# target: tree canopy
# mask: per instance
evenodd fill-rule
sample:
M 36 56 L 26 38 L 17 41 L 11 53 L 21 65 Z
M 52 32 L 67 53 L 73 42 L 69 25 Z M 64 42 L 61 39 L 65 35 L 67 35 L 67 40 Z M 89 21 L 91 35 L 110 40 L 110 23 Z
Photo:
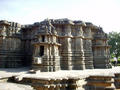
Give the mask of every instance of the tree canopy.
M 111 56 L 117 57 L 117 59 L 120 55 L 120 33 L 114 32 L 110 32 L 108 35 L 109 39 L 108 44 L 111 45 L 110 52 Z

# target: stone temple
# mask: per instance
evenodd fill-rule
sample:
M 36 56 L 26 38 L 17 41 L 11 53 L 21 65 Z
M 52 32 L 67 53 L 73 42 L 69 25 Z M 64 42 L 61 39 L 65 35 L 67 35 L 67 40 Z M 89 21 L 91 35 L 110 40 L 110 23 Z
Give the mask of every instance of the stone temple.
M 51 72 L 61 70 L 81 70 L 85 69 L 104 68 L 109 68 L 111 67 L 110 62 L 110 54 L 109 49 L 110 47 L 107 42 L 108 38 L 107 39 L 107 34 L 103 32 L 102 28 L 92 24 L 93 23 L 87 22 L 79 21 L 74 21 L 67 19 L 45 19 L 44 21 L 33 23 L 35 24 L 27 25 L 21 25 L 17 23 L 13 22 L 9 22 L 5 20 L 1 20 L 0 23 L 0 67 L 3 68 L 14 68 L 18 67 L 29 66 L 34 70 L 39 70 L 42 72 Z

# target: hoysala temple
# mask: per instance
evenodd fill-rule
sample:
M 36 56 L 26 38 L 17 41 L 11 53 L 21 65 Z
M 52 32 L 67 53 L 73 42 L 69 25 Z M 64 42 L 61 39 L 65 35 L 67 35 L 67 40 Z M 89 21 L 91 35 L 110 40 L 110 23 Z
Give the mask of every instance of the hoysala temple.
M 110 60 L 110 53 L 109 51 L 110 47 L 108 44 L 108 39 L 107 35 L 100 26 L 97 26 L 89 22 L 85 22 L 78 20 L 72 21 L 74 20 L 64 19 L 46 19 L 43 21 L 32 24 L 26 25 L 21 25 L 15 22 L 11 22 L 4 20 L 0 20 L 0 90 L 15 90 L 13 89 L 20 90 L 120 90 L 120 67 L 112 67 Z
M 20 67 L 29 66 L 34 70 L 39 70 L 42 72 L 52 72 L 60 70 L 81 70 L 85 69 L 104 68 L 109 68 L 111 67 L 110 62 L 110 54 L 109 50 L 110 46 L 108 45 L 107 40 L 108 40 L 107 35 L 102 29 L 102 28 L 95 25 L 89 22 L 78 21 L 74 21 L 67 19 L 45 19 L 44 21 L 33 23 L 35 24 L 27 25 L 21 25 L 17 23 L 13 22 L 9 22 L 5 20 L 1 20 L 0 23 L 0 67 L 3 68 L 15 68 Z

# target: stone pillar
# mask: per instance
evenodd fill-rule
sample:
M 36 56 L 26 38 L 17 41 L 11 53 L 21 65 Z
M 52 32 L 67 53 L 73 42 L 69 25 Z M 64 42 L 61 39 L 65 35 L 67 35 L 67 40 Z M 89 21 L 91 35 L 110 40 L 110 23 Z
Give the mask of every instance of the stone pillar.
M 111 67 L 110 63 L 110 59 L 109 50 L 110 46 L 104 43 L 105 42 L 107 41 L 106 38 L 99 36 L 101 35 L 97 35 L 94 37 L 96 37 L 93 41 L 95 42 L 93 46 L 93 54 L 94 58 L 93 56 L 94 62 L 94 67 L 97 68 L 110 68 Z M 101 38 L 103 39 L 97 39 L 97 37 Z
M 64 31 L 65 35 L 66 36 L 71 36 L 71 25 L 69 24 L 65 24 L 65 33 Z
M 85 66 L 83 54 L 84 53 L 83 50 L 83 33 L 82 26 L 79 25 L 74 27 L 77 29 L 73 30 L 76 32 L 76 36 L 74 36 L 74 38 L 75 42 L 71 43 L 73 46 L 73 43 L 75 48 L 71 48 L 74 49 L 73 52 L 73 54 L 74 52 L 72 61 L 73 65 L 73 69 L 76 70 L 85 69 Z
M 92 45 L 92 38 L 91 34 L 92 36 L 91 31 L 91 27 L 86 26 L 83 31 L 84 31 L 83 45 L 84 56 L 85 68 L 88 69 L 93 69 L 93 58 Z
M 64 32 L 61 33 L 65 33 L 63 37 L 61 39 L 62 43 L 61 41 L 62 45 L 61 48 L 62 46 L 62 52 L 61 53 L 62 57 L 61 62 L 61 68 L 64 70 L 71 70 L 72 68 L 72 64 L 71 66 L 72 61 L 71 63 L 72 57 L 71 44 L 71 25 L 67 24 L 69 25 L 64 25 L 65 27 Z

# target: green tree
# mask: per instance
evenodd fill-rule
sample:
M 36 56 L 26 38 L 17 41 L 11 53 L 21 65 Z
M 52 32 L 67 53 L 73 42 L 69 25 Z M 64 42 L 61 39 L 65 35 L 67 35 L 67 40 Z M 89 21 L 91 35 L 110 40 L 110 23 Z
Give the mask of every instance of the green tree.
M 108 44 L 111 45 L 110 52 L 111 56 L 117 57 L 117 59 L 120 55 L 120 33 L 114 32 L 110 32 L 108 35 L 109 39 Z

